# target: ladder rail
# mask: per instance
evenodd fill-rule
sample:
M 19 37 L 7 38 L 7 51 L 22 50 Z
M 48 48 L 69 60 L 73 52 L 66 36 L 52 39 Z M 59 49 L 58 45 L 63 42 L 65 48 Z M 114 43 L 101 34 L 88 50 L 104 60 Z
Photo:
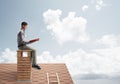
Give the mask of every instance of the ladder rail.
M 47 78 L 48 84 L 50 84 L 49 75 L 49 73 L 47 73 Z
M 46 84 L 50 84 L 50 78 L 49 73 L 45 73 L 47 74 L 47 79 L 48 83 Z M 55 75 L 57 79 L 58 84 L 60 84 L 60 80 L 57 72 L 56 75 Z
M 56 73 L 58 84 L 60 84 L 60 82 L 59 78 L 58 73 Z

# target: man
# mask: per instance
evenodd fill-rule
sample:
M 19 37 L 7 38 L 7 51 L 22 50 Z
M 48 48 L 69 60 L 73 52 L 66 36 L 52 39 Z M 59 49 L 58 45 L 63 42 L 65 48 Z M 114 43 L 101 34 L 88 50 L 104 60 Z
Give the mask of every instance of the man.
M 18 49 L 23 50 L 32 50 L 32 57 L 31 55 L 32 67 L 34 68 L 41 69 L 40 66 L 39 67 L 36 63 L 36 51 L 33 49 L 27 46 L 27 44 L 30 44 L 32 42 L 30 41 L 26 41 L 25 36 L 25 31 L 28 27 L 28 23 L 26 22 L 22 22 L 21 25 L 21 31 L 18 33 L 17 38 L 18 45 Z M 39 40 L 39 39 L 38 38 L 38 40 Z

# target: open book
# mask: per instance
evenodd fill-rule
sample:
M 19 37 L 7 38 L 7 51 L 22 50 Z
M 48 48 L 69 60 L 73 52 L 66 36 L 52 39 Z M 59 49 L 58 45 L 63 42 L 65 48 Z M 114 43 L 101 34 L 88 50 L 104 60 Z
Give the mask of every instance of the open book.
M 33 39 L 29 41 L 29 43 L 33 43 L 34 42 L 39 41 L 39 38 L 35 38 L 37 39 Z

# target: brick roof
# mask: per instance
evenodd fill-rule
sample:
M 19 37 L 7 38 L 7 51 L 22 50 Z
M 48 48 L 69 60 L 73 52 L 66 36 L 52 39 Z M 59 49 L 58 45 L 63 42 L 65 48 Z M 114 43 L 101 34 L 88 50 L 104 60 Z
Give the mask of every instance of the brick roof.
M 38 64 L 40 65 L 42 69 L 40 70 L 39 70 L 32 68 L 32 82 L 28 82 L 28 81 L 25 82 L 21 81 L 17 81 L 16 77 L 17 75 L 17 64 L 0 64 L 0 84 L 48 84 L 48 77 L 46 76 L 49 76 L 49 80 L 51 81 L 56 80 L 55 75 L 56 77 L 56 72 L 59 78 L 60 84 L 73 84 L 73 82 L 65 64 Z M 58 84 L 54 82 L 52 83 L 49 84 Z

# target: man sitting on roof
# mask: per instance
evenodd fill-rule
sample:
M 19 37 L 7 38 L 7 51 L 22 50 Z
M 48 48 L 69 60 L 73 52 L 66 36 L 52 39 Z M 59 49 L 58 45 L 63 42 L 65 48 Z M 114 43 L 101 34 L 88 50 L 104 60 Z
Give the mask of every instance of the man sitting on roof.
M 21 29 L 17 36 L 18 48 L 18 49 L 23 50 L 32 50 L 32 57 L 31 55 L 32 67 L 34 68 L 41 69 L 40 66 L 39 67 L 36 63 L 36 51 L 33 49 L 27 46 L 27 44 L 29 44 L 33 42 L 31 41 L 26 41 L 25 38 L 25 31 L 28 27 L 28 23 L 26 22 L 22 22 L 21 25 Z M 37 42 L 39 39 L 36 39 Z

